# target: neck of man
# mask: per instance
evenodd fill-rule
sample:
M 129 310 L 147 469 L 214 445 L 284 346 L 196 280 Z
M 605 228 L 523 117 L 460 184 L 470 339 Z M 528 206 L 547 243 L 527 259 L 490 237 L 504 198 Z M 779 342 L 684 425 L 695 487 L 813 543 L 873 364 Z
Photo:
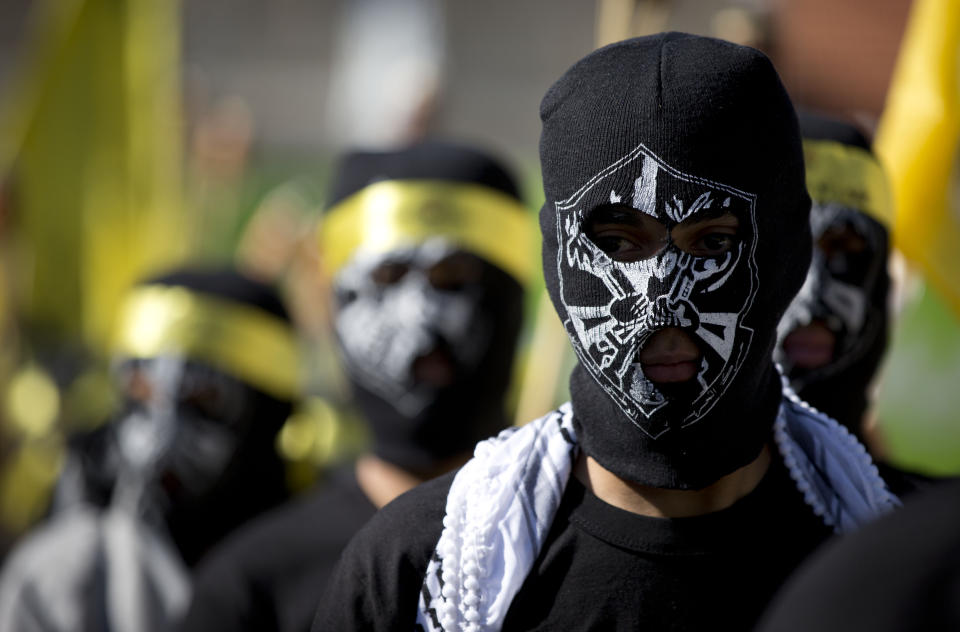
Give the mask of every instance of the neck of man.
M 428 471 L 416 472 L 402 468 L 373 454 L 365 454 L 358 459 L 355 465 L 355 472 L 358 484 L 363 492 L 375 507 L 381 508 L 403 493 L 424 482 L 462 465 L 469 459 L 470 455 L 458 455 L 444 461 Z
M 768 470 L 771 460 L 771 449 L 767 444 L 755 460 L 716 481 L 707 487 L 697 490 L 681 490 L 650 487 L 622 479 L 603 467 L 591 457 L 581 453 L 575 466 L 574 474 L 589 490 L 606 503 L 636 514 L 660 518 L 682 518 L 702 515 L 726 509 L 755 489 Z

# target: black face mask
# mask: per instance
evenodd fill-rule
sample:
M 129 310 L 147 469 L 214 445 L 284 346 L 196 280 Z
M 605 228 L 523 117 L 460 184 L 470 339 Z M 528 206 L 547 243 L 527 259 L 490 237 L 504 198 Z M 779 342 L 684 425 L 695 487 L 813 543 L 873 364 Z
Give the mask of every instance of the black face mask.
M 758 288 L 754 196 L 691 177 L 660 165 L 656 157 L 641 148 L 633 161 L 624 161 L 621 169 L 641 172 L 628 192 L 596 187 L 581 189 L 577 198 L 557 204 L 557 221 L 562 247 L 557 266 L 559 297 L 580 363 L 638 429 L 652 439 L 695 424 L 715 406 L 739 373 L 756 331 L 743 323 L 751 308 Z M 695 382 L 688 385 L 689 397 L 673 397 L 646 378 L 639 360 L 640 350 L 653 334 L 671 326 L 692 333 L 701 351 Z M 592 224 L 613 219 L 626 211 L 625 222 L 632 222 L 634 235 L 625 241 L 613 231 L 613 239 L 621 243 L 605 243 L 593 233 Z M 712 232 L 711 219 L 719 217 L 736 229 L 730 234 Z
M 411 472 L 430 473 L 450 459 L 468 452 L 476 442 L 507 426 L 504 397 L 509 384 L 513 354 L 521 320 L 521 287 L 505 272 L 439 238 L 415 246 L 370 256 L 359 255 L 339 273 L 335 286 L 338 309 L 335 325 L 338 342 L 356 399 L 373 432 L 375 454 Z
M 867 390 L 883 356 L 887 343 L 889 276 L 887 270 L 889 243 L 887 231 L 880 223 L 855 209 L 833 204 L 814 204 L 811 213 L 811 223 L 815 246 L 812 263 L 805 283 L 785 314 L 779 328 L 779 342 L 776 356 L 800 398 L 839 421 L 860 436 L 862 418 L 867 406 Z
M 548 93 L 540 109 L 544 125 L 541 147 L 546 202 L 541 211 L 544 271 L 548 290 L 580 360 L 571 377 L 570 388 L 580 444 L 585 453 L 622 478 L 657 488 L 701 489 L 756 458 L 769 436 L 782 395 L 772 356 L 778 319 L 801 283 L 810 257 L 809 201 L 804 188 L 800 141 L 792 108 L 769 62 L 758 52 L 719 41 L 678 34 L 663 34 L 611 45 L 578 62 Z M 680 328 L 700 349 L 695 375 L 685 382 L 658 386 L 645 375 L 637 355 L 654 334 L 667 328 Z M 638 226 L 630 241 L 656 244 L 651 248 L 617 245 L 595 227 L 613 212 Z M 716 220 L 733 227 L 720 237 L 696 228 Z
M 174 356 L 128 361 L 117 371 L 127 394 L 125 412 L 114 424 L 120 475 L 115 500 L 136 503 L 137 510 L 165 525 L 188 565 L 192 563 L 214 542 L 239 523 L 283 499 L 285 492 L 282 463 L 274 448 L 274 437 L 290 411 L 290 404 L 272 398 L 215 369 Z
M 145 397 L 128 396 L 126 414 L 118 421 L 117 432 L 119 452 L 127 474 L 141 480 L 144 487 L 163 494 L 165 505 L 174 506 L 202 498 L 215 487 L 228 467 L 250 422 L 244 413 L 249 405 L 248 389 L 242 383 L 219 372 L 174 356 L 164 357 L 127 363 L 119 372 L 126 383 L 125 393 L 145 392 Z

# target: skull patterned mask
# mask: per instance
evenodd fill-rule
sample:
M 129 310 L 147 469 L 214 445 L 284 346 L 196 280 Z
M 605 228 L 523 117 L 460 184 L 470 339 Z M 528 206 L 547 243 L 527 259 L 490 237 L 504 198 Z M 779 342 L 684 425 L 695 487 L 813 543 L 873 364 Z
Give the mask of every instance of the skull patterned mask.
M 410 471 L 428 473 L 450 458 L 469 450 L 477 440 L 493 434 L 506 425 L 503 396 L 509 383 L 513 352 L 521 320 L 521 288 L 511 277 L 482 258 L 459 248 L 440 236 L 421 243 L 374 254 L 360 252 L 340 271 L 334 284 L 338 309 L 334 326 L 341 353 L 356 401 L 372 431 L 375 454 Z
M 433 477 L 470 453 L 475 443 L 507 426 L 505 395 L 510 383 L 514 352 L 522 320 L 523 286 L 533 275 L 532 226 L 512 176 L 498 161 L 475 147 L 425 140 L 397 150 L 348 152 L 339 159 L 331 181 L 329 204 L 318 232 L 323 269 L 331 276 L 336 312 L 332 323 L 354 402 L 371 432 L 373 454 L 409 472 Z
M 754 332 L 742 323 L 756 291 L 754 195 L 676 171 L 641 146 L 614 170 L 595 178 L 571 198 L 557 204 L 557 237 L 562 246 L 557 260 L 560 294 L 566 313 L 565 324 L 582 366 L 592 375 L 625 414 L 643 432 L 655 439 L 675 425 L 682 427 L 694 424 L 715 405 L 741 367 Z M 691 400 L 671 406 L 671 398 L 647 378 L 639 361 L 640 350 L 653 333 L 672 326 L 693 334 L 701 351 Z M 625 246 L 615 230 L 610 236 L 598 235 L 594 225 L 612 208 L 634 214 L 635 236 Z M 608 184 L 617 171 L 638 171 L 630 191 L 613 189 Z M 724 232 L 712 232 L 719 217 Z
M 371 391 L 386 401 L 392 402 L 400 413 L 409 417 L 418 415 L 435 396 L 435 391 L 454 382 L 460 370 L 474 368 L 491 334 L 489 324 L 479 317 L 479 261 L 457 250 L 442 239 L 432 239 L 420 245 L 371 256 L 359 256 L 340 273 L 336 291 L 340 305 L 335 326 L 345 362 L 353 374 Z

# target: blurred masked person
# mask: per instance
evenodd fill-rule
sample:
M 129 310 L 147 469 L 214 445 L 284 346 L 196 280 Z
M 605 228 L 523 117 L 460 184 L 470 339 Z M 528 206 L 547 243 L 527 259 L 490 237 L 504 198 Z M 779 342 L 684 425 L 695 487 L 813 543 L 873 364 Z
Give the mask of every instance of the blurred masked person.
M 770 61 L 755 49 L 682 33 L 665 33 L 611 44 L 578 61 L 549 89 L 541 104 L 540 153 L 545 199 L 540 216 L 546 284 L 578 358 L 570 379 L 571 402 L 542 418 L 479 444 L 472 459 L 455 474 L 425 483 L 381 510 L 348 545 L 319 605 L 314 630 L 613 630 L 749 630 L 782 580 L 832 531 L 849 532 L 897 504 L 860 444 L 833 420 L 805 408 L 782 380 L 773 360 L 777 323 L 807 274 L 811 244 L 801 142 L 793 107 Z
M 883 170 L 862 134 L 850 124 L 804 112 L 799 119 L 804 142 L 808 190 L 812 196 L 811 225 L 814 246 L 811 266 L 804 284 L 781 320 L 776 357 L 800 398 L 839 421 L 858 437 L 863 438 L 863 421 L 868 405 L 869 389 L 886 349 L 888 334 L 890 280 L 887 265 L 890 250 L 888 225 L 892 200 Z
M 813 256 L 806 280 L 778 326 L 777 359 L 800 399 L 837 420 L 859 439 L 870 445 L 867 415 L 873 383 L 885 353 L 889 332 L 891 280 L 887 270 L 890 247 L 888 224 L 892 220 L 891 199 L 887 179 L 866 138 L 851 124 L 805 111 L 798 116 L 803 137 L 808 190 L 812 198 L 811 221 Z M 882 476 L 894 492 L 901 496 L 933 483 L 933 479 L 903 471 L 878 460 Z
M 184 270 L 139 283 L 128 295 L 117 338 L 116 373 L 126 410 L 102 432 L 93 454 L 77 455 L 84 464 L 77 477 L 110 492 L 106 507 L 80 502 L 65 508 L 18 545 L 4 569 L 0 585 L 0 630 L 76 630 L 141 631 L 164 630 L 171 617 L 182 613 L 189 600 L 188 568 L 213 544 L 236 526 L 287 498 L 283 464 L 275 450 L 275 436 L 290 412 L 298 387 L 298 364 L 294 333 L 284 308 L 272 289 L 230 271 Z
M 377 510 L 399 494 L 466 461 L 477 441 L 508 426 L 505 401 L 522 314 L 522 285 L 533 272 L 533 223 L 522 206 L 513 178 L 494 160 L 473 148 L 429 142 L 389 153 L 353 153 L 343 157 L 333 183 L 331 201 L 320 230 L 321 257 L 333 277 L 334 329 L 356 403 L 373 435 L 371 450 L 348 467 L 332 473 L 316 493 L 263 517 L 223 544 L 199 569 L 193 601 L 181 630 L 309 630 L 318 597 L 344 545 Z

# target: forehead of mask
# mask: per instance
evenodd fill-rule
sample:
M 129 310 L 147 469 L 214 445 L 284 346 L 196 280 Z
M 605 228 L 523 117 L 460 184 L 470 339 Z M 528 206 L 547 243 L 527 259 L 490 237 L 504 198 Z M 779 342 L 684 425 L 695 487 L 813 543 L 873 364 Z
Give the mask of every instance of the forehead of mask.
M 753 255 L 756 233 L 753 195 L 680 173 L 644 151 L 599 182 L 591 182 L 572 199 L 557 204 L 559 246 L 558 263 L 561 297 L 567 311 L 567 327 L 582 363 L 630 418 L 653 437 L 666 430 L 649 419 L 669 398 L 645 376 L 639 361 L 640 350 L 653 333 L 668 326 L 686 330 L 700 349 L 699 368 L 689 396 L 693 401 L 684 424 L 692 423 L 706 413 L 732 379 L 746 354 L 753 332 L 742 324 L 758 285 Z
M 117 370 L 121 390 L 128 407 L 117 428 L 120 452 L 127 465 L 149 478 L 159 478 L 163 484 L 175 488 L 166 491 L 176 493 L 200 494 L 209 489 L 230 462 L 246 430 L 246 411 L 250 406 L 249 389 L 240 381 L 212 368 L 174 356 L 163 356 L 158 358 L 129 360 L 122 363 Z
M 489 336 L 489 324 L 481 317 L 480 307 L 484 294 L 485 263 L 477 256 L 461 250 L 447 240 L 436 238 L 420 244 L 383 253 L 358 253 L 336 278 L 335 285 L 337 310 L 335 329 L 346 363 L 355 376 L 380 396 L 412 409 L 422 404 L 427 391 L 448 386 L 455 380 L 459 371 L 470 368 L 479 360 Z
M 795 364 L 782 345 L 791 345 L 791 353 L 804 355 L 795 358 L 801 367 L 812 368 L 828 364 L 845 355 L 850 361 L 858 348 L 870 344 L 874 333 L 868 329 L 880 327 L 881 311 L 886 310 L 886 295 L 878 296 L 878 289 L 884 281 L 889 244 L 886 230 L 880 223 L 858 210 L 841 205 L 815 203 L 811 210 L 811 226 L 814 242 L 814 254 L 805 283 L 785 314 L 779 328 L 781 343 L 778 347 L 778 360 L 789 369 Z M 808 327 L 804 337 L 788 336 L 800 327 Z

